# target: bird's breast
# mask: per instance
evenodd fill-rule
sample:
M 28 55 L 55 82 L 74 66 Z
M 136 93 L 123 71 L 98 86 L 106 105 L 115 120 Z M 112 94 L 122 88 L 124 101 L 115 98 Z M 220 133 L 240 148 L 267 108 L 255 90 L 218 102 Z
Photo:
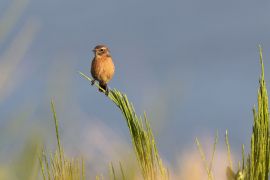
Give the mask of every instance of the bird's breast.
M 111 80 L 114 74 L 115 69 L 114 64 L 111 57 L 102 57 L 100 58 L 95 58 L 92 63 L 92 65 L 91 72 L 93 77 L 98 80 L 106 83 Z

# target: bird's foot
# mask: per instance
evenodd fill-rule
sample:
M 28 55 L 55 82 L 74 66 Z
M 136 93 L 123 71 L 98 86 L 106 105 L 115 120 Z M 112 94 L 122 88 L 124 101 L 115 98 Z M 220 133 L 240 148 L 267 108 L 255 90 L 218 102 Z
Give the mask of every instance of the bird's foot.
M 94 78 L 91 82 L 92 87 L 95 83 L 95 79 Z
M 110 91 L 108 87 L 106 87 L 105 95 L 108 96 L 109 95 L 109 91 Z

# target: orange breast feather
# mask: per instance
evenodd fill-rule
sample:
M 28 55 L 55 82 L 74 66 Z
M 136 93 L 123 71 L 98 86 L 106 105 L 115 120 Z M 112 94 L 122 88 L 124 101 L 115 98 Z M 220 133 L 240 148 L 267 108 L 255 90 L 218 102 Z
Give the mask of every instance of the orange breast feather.
M 93 77 L 94 78 L 99 81 L 104 83 L 108 83 L 112 78 L 114 74 L 115 68 L 112 60 L 111 57 L 103 57 L 99 58 L 95 58 L 92 62 L 91 73 Z

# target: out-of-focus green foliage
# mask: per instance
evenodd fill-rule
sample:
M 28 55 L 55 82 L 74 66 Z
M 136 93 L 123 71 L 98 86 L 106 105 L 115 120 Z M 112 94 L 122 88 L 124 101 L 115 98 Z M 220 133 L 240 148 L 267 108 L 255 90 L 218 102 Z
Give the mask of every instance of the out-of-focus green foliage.
M 58 120 L 56 114 L 53 101 L 52 103 L 51 101 L 51 107 L 52 109 L 56 135 L 57 143 L 57 149 L 55 153 L 51 153 L 48 155 L 44 148 L 42 153 L 39 158 L 42 176 L 44 180 L 76 180 L 85 179 L 84 160 L 79 158 L 75 159 L 71 159 L 66 156 L 63 149 L 61 144 L 60 139 L 58 128 Z
M 205 154 L 201 145 L 197 137 L 195 140 L 195 141 L 197 145 L 199 151 L 202 159 L 204 163 L 205 171 L 206 169 L 207 175 L 209 180 L 213 180 L 214 178 L 213 174 L 212 169 L 214 158 L 214 157 L 216 150 L 216 146 L 218 142 L 218 131 L 216 134 L 214 143 L 213 148 L 211 159 L 211 160 L 208 164 L 207 162 Z

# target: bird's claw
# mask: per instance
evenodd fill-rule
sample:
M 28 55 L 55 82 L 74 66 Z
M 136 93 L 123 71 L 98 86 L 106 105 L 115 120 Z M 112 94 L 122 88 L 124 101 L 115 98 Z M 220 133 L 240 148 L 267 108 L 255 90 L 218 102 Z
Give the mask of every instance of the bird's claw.
M 95 79 L 91 81 L 91 82 L 92 87 L 95 83 Z
M 105 93 L 106 96 L 110 95 L 109 94 L 109 88 L 106 88 Z

